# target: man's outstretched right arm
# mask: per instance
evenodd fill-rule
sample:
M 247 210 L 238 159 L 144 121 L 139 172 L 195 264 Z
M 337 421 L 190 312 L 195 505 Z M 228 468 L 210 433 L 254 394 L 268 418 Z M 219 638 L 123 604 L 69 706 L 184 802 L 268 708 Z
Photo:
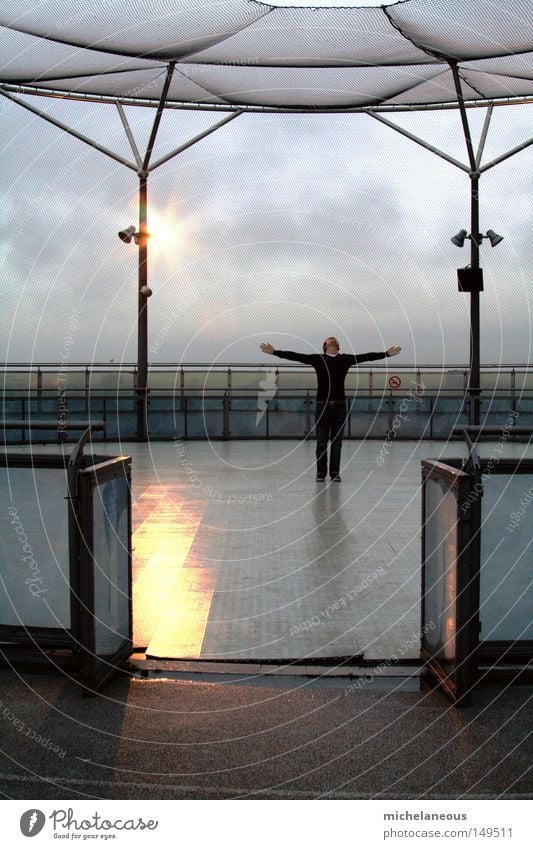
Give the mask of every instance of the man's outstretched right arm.
M 269 343 L 262 343 L 260 346 L 261 352 L 290 360 L 307 364 L 313 364 L 316 358 L 317 354 L 308 354 L 289 351 L 284 351 L 276 349 Z

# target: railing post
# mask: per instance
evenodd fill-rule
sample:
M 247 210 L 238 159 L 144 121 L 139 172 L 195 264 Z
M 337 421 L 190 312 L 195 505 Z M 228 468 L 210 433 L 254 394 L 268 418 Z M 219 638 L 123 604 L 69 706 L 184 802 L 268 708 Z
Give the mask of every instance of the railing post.
M 37 371 L 37 409 L 38 413 L 42 413 L 42 373 L 39 365 Z M 30 370 L 29 381 L 29 385 L 28 390 L 31 397 L 31 372 Z
M 228 439 L 230 431 L 229 430 L 229 404 L 228 391 L 226 390 L 224 394 L 223 401 L 223 439 Z

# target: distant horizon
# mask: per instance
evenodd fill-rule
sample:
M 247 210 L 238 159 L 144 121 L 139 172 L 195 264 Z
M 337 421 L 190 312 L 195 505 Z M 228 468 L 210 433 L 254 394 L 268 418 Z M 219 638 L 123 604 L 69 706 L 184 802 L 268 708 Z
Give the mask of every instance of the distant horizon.
M 250 367 L 280 365 L 289 368 L 313 370 L 311 366 L 278 358 L 274 356 L 266 360 L 221 361 L 217 362 L 209 361 L 180 361 L 158 362 L 148 361 L 149 368 L 176 368 L 194 366 L 213 368 L 222 368 L 230 366 Z M 137 361 L 126 361 L 118 362 L 111 361 L 83 361 L 64 364 L 59 361 L 9 362 L 0 362 L 0 367 L 14 368 L 19 367 L 27 368 L 52 367 L 59 367 L 65 371 L 82 367 L 99 368 L 110 366 L 118 368 L 137 368 Z M 471 366 L 468 362 L 401 362 L 396 358 L 391 365 L 392 360 L 374 361 L 371 365 L 363 362 L 355 368 L 359 370 L 364 369 L 368 364 L 368 368 L 386 368 L 392 370 L 431 368 L 456 368 L 467 369 Z M 493 369 L 524 368 L 533 368 L 533 360 L 529 362 L 503 362 L 497 363 L 481 362 L 480 367 Z

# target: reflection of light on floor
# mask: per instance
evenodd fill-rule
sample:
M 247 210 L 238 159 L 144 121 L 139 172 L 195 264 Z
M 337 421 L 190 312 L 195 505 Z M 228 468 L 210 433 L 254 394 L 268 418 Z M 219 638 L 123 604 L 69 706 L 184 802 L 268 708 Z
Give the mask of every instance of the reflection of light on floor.
M 142 521 L 133 535 L 135 578 L 133 589 L 134 645 L 148 647 L 147 653 L 158 656 L 199 656 L 211 605 L 213 590 L 210 573 L 190 558 L 190 550 L 205 510 L 205 502 L 184 500 L 181 487 L 158 486 L 148 488 L 136 505 Z

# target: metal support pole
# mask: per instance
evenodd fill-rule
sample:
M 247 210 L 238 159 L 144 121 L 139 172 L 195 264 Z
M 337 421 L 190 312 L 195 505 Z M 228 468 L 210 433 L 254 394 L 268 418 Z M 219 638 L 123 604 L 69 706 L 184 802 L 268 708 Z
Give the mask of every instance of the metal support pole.
M 140 175 L 139 198 L 139 225 L 138 248 L 138 362 L 137 385 L 137 437 L 142 440 L 147 440 L 147 386 L 148 364 L 148 350 L 147 341 L 148 337 L 147 318 L 147 298 L 142 292 L 143 287 L 147 285 L 148 274 L 147 227 L 147 175 L 144 171 Z
M 476 156 L 476 168 L 479 170 L 485 144 L 490 123 L 494 107 L 492 103 L 488 108 L 487 111 L 480 139 Z
M 497 165 L 533 144 L 533 136 L 527 140 L 498 157 L 481 167 L 480 170 L 481 173 Z
M 167 72 L 160 99 L 157 109 L 145 154 L 142 167 L 144 171 L 148 171 L 150 161 L 157 136 L 158 131 L 162 116 L 175 67 L 176 62 L 170 62 L 167 69 Z
M 469 424 L 478 426 L 480 422 L 480 297 L 479 291 L 474 291 L 469 294 L 471 299 L 470 308 L 470 376 L 469 385 L 470 407 Z M 479 247 L 481 240 L 481 236 L 479 232 L 479 174 L 471 174 L 471 226 L 470 230 L 471 256 L 470 264 L 472 269 L 479 269 Z
M 147 419 L 148 337 L 147 306 L 147 298 L 142 291 L 148 282 L 148 237 L 147 218 L 148 202 L 147 185 L 149 164 L 159 127 L 175 66 L 175 62 L 170 62 L 168 68 L 159 103 L 139 175 L 140 182 L 139 189 L 138 273 L 138 368 L 137 391 L 137 437 L 141 440 L 146 440 L 148 435 Z
M 62 130 L 68 134 L 82 141 L 91 147 L 103 153 L 117 162 L 135 171 L 138 170 L 136 166 L 114 152 L 51 116 L 28 103 L 21 100 L 1 88 L 0 93 L 22 107 Z
M 447 154 L 436 147 L 400 126 L 385 118 L 379 113 L 370 108 L 365 108 L 362 111 L 404 136 L 410 140 L 416 143 L 450 163 L 464 171 L 469 171 L 468 167 L 456 159 Z
M 139 153 L 132 131 L 121 103 L 117 100 L 116 106 L 128 140 L 136 161 L 138 169 L 142 169 L 142 160 Z
M 450 65 L 452 71 L 467 150 L 470 166 L 469 174 L 471 182 L 471 224 L 470 231 L 471 253 L 470 267 L 474 270 L 479 269 L 479 246 L 482 239 L 479 229 L 479 176 L 478 163 L 474 151 L 470 129 L 468 121 L 457 61 L 452 61 Z M 470 402 L 469 421 L 470 425 L 479 425 L 480 415 L 480 293 L 472 291 L 470 295 L 470 359 L 469 398 Z
M 220 121 L 198 134 L 193 138 L 173 150 L 159 159 L 150 166 L 149 171 L 154 170 L 160 166 L 186 150 L 216 130 L 243 114 L 243 110 L 240 110 L 231 114 Z

